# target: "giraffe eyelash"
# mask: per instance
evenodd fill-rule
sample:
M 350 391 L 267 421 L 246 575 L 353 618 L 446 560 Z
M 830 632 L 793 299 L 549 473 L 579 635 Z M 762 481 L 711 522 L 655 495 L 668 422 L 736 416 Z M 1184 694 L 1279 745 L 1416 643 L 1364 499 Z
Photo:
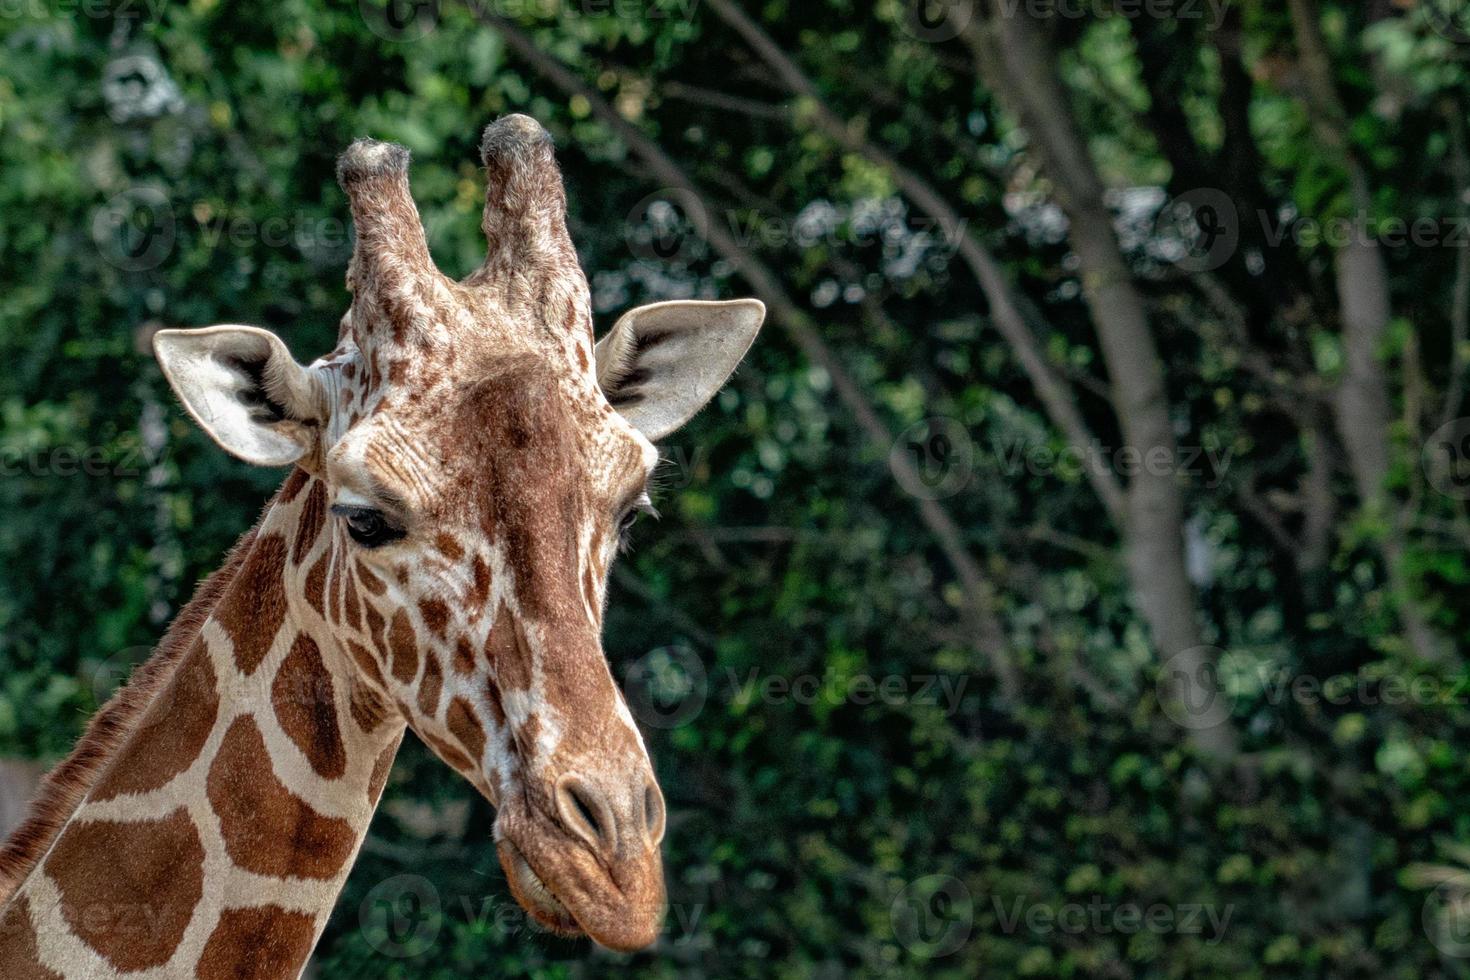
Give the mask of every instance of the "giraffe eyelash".
M 655 519 L 659 517 L 658 512 L 652 503 L 648 492 L 644 491 L 627 507 L 619 521 L 618 543 L 617 547 L 618 553 L 623 554 L 631 550 L 631 529 L 640 514 L 647 514 Z

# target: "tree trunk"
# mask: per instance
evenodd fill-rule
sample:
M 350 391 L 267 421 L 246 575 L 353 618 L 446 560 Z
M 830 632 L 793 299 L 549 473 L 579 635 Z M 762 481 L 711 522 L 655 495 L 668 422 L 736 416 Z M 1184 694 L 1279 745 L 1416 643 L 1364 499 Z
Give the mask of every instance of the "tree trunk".
M 1347 113 L 1337 95 L 1330 62 L 1312 0 L 1290 0 L 1289 6 L 1314 129 L 1324 144 L 1338 151 L 1347 176 L 1353 211 L 1350 234 L 1335 255 L 1335 285 L 1338 299 L 1344 369 L 1334 403 L 1337 427 L 1362 506 L 1388 525 L 1379 548 L 1387 569 L 1389 588 L 1410 647 L 1420 661 L 1442 663 L 1448 659 L 1447 645 L 1424 617 L 1415 600 L 1405 571 L 1406 517 L 1386 488 L 1391 456 L 1390 429 L 1392 418 L 1389 381 L 1382 360 L 1391 314 L 1389 279 L 1381 248 L 1365 226 L 1373 204 L 1366 170 L 1349 142 Z
M 1175 700 L 1183 705 L 1198 704 L 1202 694 L 1196 685 L 1213 683 L 1212 651 L 1202 646 L 1196 594 L 1186 574 L 1184 550 L 1184 505 L 1175 467 L 1178 456 L 1164 381 L 1164 367 L 1152 335 L 1145 307 L 1117 241 L 1101 183 L 1053 69 L 1054 57 L 1036 25 L 1021 11 L 971 20 L 966 32 L 983 76 L 1014 112 L 1034 142 L 1057 199 L 1070 221 L 1070 240 L 1081 269 L 1083 291 L 1109 374 L 1113 405 L 1127 449 L 1164 464 L 1139 466 L 1127 485 L 1123 534 L 1126 565 L 1136 605 L 1149 627 L 1159 657 L 1166 662 Z M 1238 738 L 1225 713 L 1185 725 L 1196 748 L 1216 761 L 1228 762 L 1238 754 Z

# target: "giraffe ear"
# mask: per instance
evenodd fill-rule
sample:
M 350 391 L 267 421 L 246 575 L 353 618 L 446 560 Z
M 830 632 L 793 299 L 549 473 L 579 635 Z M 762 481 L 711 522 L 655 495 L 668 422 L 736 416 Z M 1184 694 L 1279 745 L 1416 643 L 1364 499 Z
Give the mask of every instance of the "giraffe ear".
M 656 441 L 678 429 L 699 411 L 724 385 L 752 343 L 763 321 L 766 307 L 755 298 L 720 302 L 694 301 L 669 301 L 638 307 L 624 314 L 595 348 L 597 379 L 608 402 L 650 440 Z
M 325 398 L 320 383 L 292 357 L 284 342 L 268 331 L 248 326 L 223 325 L 191 330 L 161 330 L 153 336 L 154 352 L 164 374 L 191 416 L 222 448 L 246 462 L 268 466 L 287 465 L 299 459 L 313 446 L 318 425 L 325 416 Z

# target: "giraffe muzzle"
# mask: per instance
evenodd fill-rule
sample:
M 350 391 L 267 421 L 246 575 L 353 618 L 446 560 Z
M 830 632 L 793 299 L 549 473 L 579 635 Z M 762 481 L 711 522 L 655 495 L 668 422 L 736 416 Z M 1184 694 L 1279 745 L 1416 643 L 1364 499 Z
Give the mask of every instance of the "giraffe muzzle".
M 538 924 L 561 935 L 585 935 L 607 948 L 625 951 L 643 949 L 657 940 L 665 910 L 665 894 L 659 842 L 663 834 L 664 810 L 661 794 L 649 775 L 613 798 L 588 777 L 568 774 L 557 781 L 545 802 L 531 803 L 524 791 L 502 801 L 495 827 L 497 851 L 515 898 Z

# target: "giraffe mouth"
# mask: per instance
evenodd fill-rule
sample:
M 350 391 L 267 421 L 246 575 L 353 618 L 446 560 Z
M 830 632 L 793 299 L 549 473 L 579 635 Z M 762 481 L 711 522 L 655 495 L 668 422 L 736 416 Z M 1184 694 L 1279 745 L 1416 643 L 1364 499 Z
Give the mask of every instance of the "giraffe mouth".
M 523 794 L 515 794 L 499 809 L 494 828 L 494 843 L 511 892 L 533 922 L 550 933 L 588 939 L 608 949 L 627 952 L 643 949 L 657 942 L 666 910 L 661 859 L 656 846 L 645 849 L 630 848 L 632 854 L 615 856 L 609 864 L 542 809 L 530 803 Z
M 556 934 L 568 936 L 582 936 L 585 932 L 564 904 L 532 867 L 521 851 L 509 839 L 503 838 L 499 842 L 501 856 L 507 871 L 512 894 L 538 924 Z

